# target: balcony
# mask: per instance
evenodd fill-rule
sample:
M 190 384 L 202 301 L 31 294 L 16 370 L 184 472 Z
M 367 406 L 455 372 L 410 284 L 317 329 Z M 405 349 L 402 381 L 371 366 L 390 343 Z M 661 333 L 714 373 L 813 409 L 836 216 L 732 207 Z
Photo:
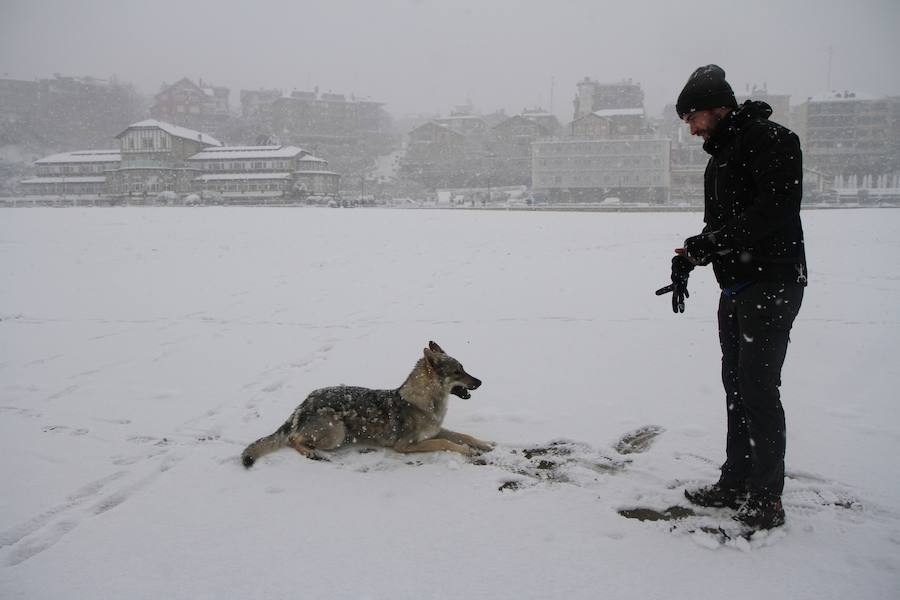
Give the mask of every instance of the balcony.
M 123 159 L 120 166 L 121 169 L 172 169 L 178 166 L 174 160 L 160 160 L 138 159 Z

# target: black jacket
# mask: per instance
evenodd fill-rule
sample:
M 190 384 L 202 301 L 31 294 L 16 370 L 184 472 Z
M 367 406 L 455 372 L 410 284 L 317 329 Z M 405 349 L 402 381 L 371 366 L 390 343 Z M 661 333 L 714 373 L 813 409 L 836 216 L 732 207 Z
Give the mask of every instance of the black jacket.
M 722 288 L 753 281 L 778 281 L 805 285 L 807 273 L 803 234 L 800 216 L 802 189 L 802 156 L 798 136 L 784 127 L 767 119 L 773 111 L 767 103 L 755 101 L 747 101 L 721 121 L 703 147 L 711 156 L 705 172 L 705 233 L 714 232 L 716 242 L 725 250 L 715 256 L 712 262 L 717 280 Z

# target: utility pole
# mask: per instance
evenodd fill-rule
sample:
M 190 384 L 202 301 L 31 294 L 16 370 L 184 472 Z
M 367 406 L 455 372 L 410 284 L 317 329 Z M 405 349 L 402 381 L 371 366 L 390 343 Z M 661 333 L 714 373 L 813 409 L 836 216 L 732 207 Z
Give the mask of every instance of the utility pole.
M 555 85 L 554 77 L 551 77 L 550 93 L 549 108 L 549 113 L 553 115 L 554 93 L 554 83 Z

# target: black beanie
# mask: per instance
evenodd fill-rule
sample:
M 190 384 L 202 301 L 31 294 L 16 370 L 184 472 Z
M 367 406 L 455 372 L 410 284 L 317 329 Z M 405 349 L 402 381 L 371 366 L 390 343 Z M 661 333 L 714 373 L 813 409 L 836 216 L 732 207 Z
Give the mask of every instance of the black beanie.
M 711 109 L 722 107 L 737 108 L 737 103 L 732 89 L 725 79 L 725 71 L 715 63 L 697 68 L 690 76 L 684 88 L 677 99 L 676 111 L 680 119 L 692 111 Z

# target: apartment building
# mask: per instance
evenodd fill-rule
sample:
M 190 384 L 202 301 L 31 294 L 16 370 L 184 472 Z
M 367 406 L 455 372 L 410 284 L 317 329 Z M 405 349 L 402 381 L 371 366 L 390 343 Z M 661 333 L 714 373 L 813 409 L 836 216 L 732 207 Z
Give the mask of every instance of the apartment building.
M 625 136 L 616 138 L 560 138 L 549 140 L 539 140 L 532 143 L 532 181 L 534 194 L 546 196 L 551 202 L 598 202 L 610 197 L 661 204 L 668 201 L 670 184 L 670 140 L 647 136 Z
M 875 180 L 900 173 L 900 97 L 878 97 L 850 91 L 822 93 L 809 98 L 797 109 L 796 114 L 801 124 L 799 133 L 803 142 L 805 163 L 811 167 L 844 180 L 854 179 L 860 181 L 864 178 Z
M 640 84 L 629 79 L 625 79 L 619 82 L 611 83 L 602 83 L 586 77 L 578 83 L 576 96 L 573 102 L 574 106 L 573 122 L 598 110 L 642 108 L 644 103 L 644 94 Z
M 110 130 L 125 126 L 142 115 L 141 100 L 132 86 L 113 79 L 109 80 L 87 77 L 56 76 L 32 81 L 0 79 L 0 144 L 55 147 L 61 149 L 99 146 L 105 144 Z
M 326 141 L 351 138 L 367 133 L 379 133 L 385 130 L 389 119 L 383 109 L 383 103 L 365 100 L 334 93 L 319 93 L 317 88 L 313 92 L 297 91 L 276 98 L 256 96 L 255 100 L 260 107 L 260 115 L 270 124 L 274 132 L 290 132 L 294 137 L 309 140 L 319 139 Z
M 165 122 L 201 130 L 218 130 L 229 117 L 229 89 L 226 87 L 210 85 L 201 79 L 198 84 L 187 78 L 183 78 L 171 85 L 164 85 L 162 89 L 154 98 L 150 113 L 153 118 Z

